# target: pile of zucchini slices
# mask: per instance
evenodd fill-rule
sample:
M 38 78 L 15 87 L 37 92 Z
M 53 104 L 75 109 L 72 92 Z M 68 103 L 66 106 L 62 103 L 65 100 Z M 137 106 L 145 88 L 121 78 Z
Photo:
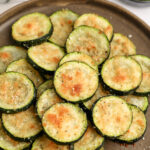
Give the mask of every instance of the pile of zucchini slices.
M 148 107 L 148 95 L 150 92 L 150 59 L 146 56 L 136 54 L 136 48 L 132 41 L 124 35 L 120 33 L 114 33 L 113 27 L 107 19 L 96 14 L 88 13 L 80 16 L 68 9 L 64 9 L 55 12 L 49 17 L 41 13 L 33 13 L 25 15 L 16 21 L 12 26 L 12 37 L 18 46 L 4 46 L 0 48 L 0 111 L 2 112 L 0 124 L 0 149 L 11 150 L 21 150 L 25 149 L 38 150 L 104 150 L 104 137 L 107 138 L 127 143 L 132 143 L 140 139 L 144 134 L 146 130 L 146 122 L 145 113 Z

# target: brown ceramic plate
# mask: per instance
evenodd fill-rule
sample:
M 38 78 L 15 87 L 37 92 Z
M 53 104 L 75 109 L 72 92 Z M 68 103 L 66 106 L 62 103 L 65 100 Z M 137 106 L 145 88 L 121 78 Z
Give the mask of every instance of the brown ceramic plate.
M 0 46 L 6 45 L 9 44 L 13 44 L 13 42 L 10 35 L 11 30 L 11 26 L 13 22 L 23 15 L 33 12 L 41 12 L 46 14 L 49 15 L 53 12 L 60 9 L 64 8 L 68 8 L 74 11 L 79 14 L 81 14 L 89 12 L 96 13 L 107 18 L 112 23 L 115 32 L 119 32 L 124 34 L 128 36 L 132 36 L 131 40 L 134 42 L 137 48 L 137 53 L 146 55 L 150 57 L 150 29 L 148 25 L 147 25 L 138 18 L 124 9 L 119 6 L 112 3 L 108 2 L 105 0 L 31 0 L 29 1 L 21 4 L 9 10 L 1 15 L 0 16 Z M 105 144 L 105 150 L 150 150 L 150 108 L 149 108 L 146 114 L 147 120 L 147 130 L 145 135 L 144 138 L 139 141 L 134 144 L 136 145 L 122 146 L 121 145 L 110 141 L 106 141 Z

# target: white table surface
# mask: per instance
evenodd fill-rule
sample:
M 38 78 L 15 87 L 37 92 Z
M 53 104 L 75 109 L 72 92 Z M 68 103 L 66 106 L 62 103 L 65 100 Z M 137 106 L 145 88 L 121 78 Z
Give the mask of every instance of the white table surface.
M 120 5 L 136 15 L 140 18 L 146 23 L 150 26 L 150 3 L 146 3 L 146 4 L 141 3 L 139 4 L 140 3 L 131 2 L 128 0 L 107 0 L 110 1 L 119 5 Z M 5 4 L 1 4 L 2 1 L 6 1 L 4 0 L 0 0 L 0 14 L 1 14 L 5 11 L 14 6 L 25 1 L 28 1 L 26 0 L 9 0 L 9 2 Z

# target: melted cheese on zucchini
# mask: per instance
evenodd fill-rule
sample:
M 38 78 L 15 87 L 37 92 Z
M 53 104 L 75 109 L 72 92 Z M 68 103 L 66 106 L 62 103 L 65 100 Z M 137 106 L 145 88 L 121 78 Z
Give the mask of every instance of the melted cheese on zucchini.
M 98 14 L 94 14 L 88 13 L 90 14 L 84 14 L 79 17 L 75 22 L 74 26 L 75 28 L 79 26 L 84 25 L 90 26 L 98 29 L 105 33 L 108 39 L 111 40 L 113 33 L 113 27 L 107 19 L 103 17 L 96 15 Z
M 38 13 L 37 12 L 35 13 L 29 14 L 22 17 L 16 22 L 13 24 L 12 29 L 12 35 L 15 40 L 20 41 L 27 41 L 37 39 L 41 37 L 42 37 L 50 32 L 51 28 L 51 26 L 52 26 L 50 21 L 48 17 L 44 14 Z
M 12 46 L 3 46 L 5 47 L 1 47 L 0 50 L 0 73 L 3 73 L 6 69 L 9 64 L 14 61 L 19 59 L 27 57 L 26 56 L 26 50 L 20 47 Z
M 106 96 L 110 93 L 109 92 L 105 90 L 104 89 L 100 83 L 99 86 L 96 92 L 92 98 L 86 102 L 83 103 L 86 108 L 90 110 L 91 109 L 93 104 L 95 104 L 93 103 L 97 101 L 95 100 L 97 100 L 101 97 Z
M 30 48 L 28 51 L 28 55 L 32 61 L 40 67 L 44 69 L 49 71 L 53 71 L 56 70 L 57 67 L 60 60 L 64 55 L 64 52 L 62 48 L 58 47 L 58 46 L 48 42 L 45 42 L 41 44 Z
M 98 71 L 98 67 L 95 61 L 89 56 L 83 53 L 77 52 L 73 52 L 71 53 L 70 53 L 64 56 L 61 60 L 59 64 L 60 65 L 61 65 L 66 62 L 71 61 L 78 61 L 83 62 L 87 64 L 94 69 Z
M 70 34 L 68 39 L 67 40 L 66 45 L 67 51 L 68 53 L 77 51 L 78 52 L 82 52 L 90 56 L 94 59 L 97 64 L 98 65 L 102 63 L 109 55 L 109 43 L 106 36 L 97 29 L 91 27 L 85 26 L 81 26 L 77 28 Z
M 139 87 L 136 91 L 138 93 L 150 93 L 150 79 L 149 81 L 150 77 L 150 58 L 142 55 L 136 55 L 131 57 L 134 59 L 141 65 L 142 69 L 143 76 L 142 81 Z
M 136 48 L 132 41 L 125 36 L 119 33 L 115 33 L 113 37 L 113 39 L 111 43 L 111 47 L 110 56 L 108 57 L 112 57 L 118 55 L 127 55 L 125 56 L 131 55 L 135 55 L 136 53 Z
M 63 9 L 63 10 L 58 11 L 54 13 L 50 16 L 50 19 L 53 25 L 53 31 L 52 36 L 48 39 L 51 41 L 63 47 L 64 47 L 67 39 L 73 28 L 73 25 L 75 21 L 78 17 L 78 15 L 71 11 L 67 9 Z
M 40 123 L 35 112 L 35 109 L 32 105 L 30 108 L 25 111 L 13 114 L 2 114 L 2 118 L 3 124 L 5 128 L 9 133 L 15 137 L 22 138 L 29 138 L 38 134 L 41 132 L 42 128 Z
M 48 89 L 53 88 L 53 79 L 52 81 L 51 79 L 46 81 L 38 87 L 37 92 L 37 98 L 45 91 Z
M 124 100 L 116 96 L 107 96 L 109 97 L 104 97 L 99 100 L 95 105 L 93 109 L 93 120 L 95 125 L 102 134 L 111 137 L 116 137 L 124 134 L 129 128 L 131 124 L 132 120 L 132 112 L 130 108 Z
M 61 102 L 64 102 L 56 95 L 56 91 L 55 93 L 54 89 L 49 89 L 45 91 L 39 98 L 37 102 L 37 111 L 39 116 L 42 117 L 44 113 L 48 108 L 54 104 Z
M 69 146 L 65 146 L 59 145 L 50 140 L 44 135 L 40 137 L 35 140 L 35 142 L 34 142 L 31 150 L 69 150 Z
M 0 75 L 0 108 L 8 110 L 15 109 L 21 109 L 21 108 L 26 106 L 26 105 L 30 104 L 34 97 L 34 94 L 35 90 L 33 85 L 31 81 L 24 75 L 19 73 L 13 72 L 9 72 Z
M 13 62 L 8 66 L 6 72 L 8 72 L 12 71 L 21 73 L 26 75 L 32 80 L 36 87 L 38 87 L 42 82 L 43 84 L 43 80 L 41 76 L 38 71 L 33 68 L 25 59 L 20 59 L 20 60 Z
M 96 132 L 94 128 L 90 125 L 89 125 L 87 129 L 87 130 L 84 135 L 79 141 L 74 144 L 74 150 L 93 150 L 97 149 L 102 146 L 103 142 L 104 142 L 104 138 Z
M 131 107 L 133 114 L 133 120 L 131 125 L 128 131 L 123 135 L 118 138 L 119 139 L 124 141 L 131 142 L 135 140 L 138 140 L 144 133 L 146 129 L 146 119 L 144 114 L 140 109 L 135 106 L 131 106 Z
M 61 66 L 58 69 L 55 73 L 54 80 L 54 85 L 57 93 L 63 98 L 69 101 L 76 102 L 84 100 L 91 97 L 96 91 L 96 90 L 98 87 L 98 75 L 96 71 L 84 63 L 78 62 L 72 61 L 74 62 L 69 62 L 65 63 Z
M 84 133 L 87 127 L 87 120 L 86 115 L 82 110 L 82 109 L 75 105 L 67 103 L 58 103 L 54 105 L 44 113 L 42 120 L 42 124 L 47 135 L 59 142 L 70 142 L 78 140 Z
M 105 84 L 111 88 L 119 91 L 126 92 L 131 90 L 134 89 L 140 85 L 142 78 L 142 71 L 140 65 L 135 61 L 132 58 L 123 56 L 116 56 L 112 58 L 107 60 L 104 64 L 101 72 L 102 78 Z
M 148 106 L 148 98 L 145 96 L 141 96 L 127 95 L 128 96 L 124 96 L 120 97 L 123 98 L 127 103 L 132 104 L 138 107 L 143 111 L 147 111 L 146 110 Z
M 0 148 L 10 150 L 20 150 L 28 147 L 30 144 L 29 142 L 20 142 L 16 141 L 7 135 L 7 134 L 4 130 L 2 126 L 1 121 L 0 122 Z

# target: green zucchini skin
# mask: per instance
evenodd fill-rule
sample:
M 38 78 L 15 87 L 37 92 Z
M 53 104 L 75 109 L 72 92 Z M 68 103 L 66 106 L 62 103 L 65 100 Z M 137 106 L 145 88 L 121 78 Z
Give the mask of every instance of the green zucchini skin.
M 49 107 L 49 108 L 44 114 L 42 118 L 42 124 L 44 133 L 46 134 L 48 138 L 56 143 L 61 145 L 65 145 L 72 144 L 80 140 L 84 135 L 86 133 L 88 124 L 87 119 L 86 113 L 79 107 L 76 105 L 69 103 L 58 103 L 56 104 L 55 104 Z M 78 136 L 78 139 L 75 139 L 68 142 L 66 141 L 67 142 L 62 141 L 64 142 L 60 141 L 58 141 L 58 140 L 50 136 L 45 129 L 44 125 L 43 124 L 44 120 L 43 122 L 44 118 L 44 116 L 47 112 L 49 110 L 53 107 L 55 107 L 55 105 L 62 105 L 60 104 L 67 105 L 71 105 L 75 107 L 78 107 L 79 110 L 80 108 L 79 113 L 83 113 L 83 116 L 84 114 L 86 119 L 84 121 L 85 125 L 84 123 L 85 128 L 83 133 L 82 131 L 82 136 L 81 134 L 79 138 Z
M 3 113 L 1 118 L 2 124 L 2 126 L 6 133 L 12 138 L 17 141 L 24 142 L 32 142 L 43 133 L 42 128 L 40 129 L 38 133 L 35 133 L 37 134 L 26 138 L 24 138 L 18 137 L 9 132 L 7 128 L 6 128 L 4 124 Z M 40 121 L 38 117 L 36 116 L 39 121 Z M 32 106 L 29 108 L 30 109 Z M 36 112 L 36 111 L 35 110 L 35 112 Z
M 33 13 L 25 15 L 17 20 L 12 26 L 12 37 L 13 39 L 16 43 L 17 44 L 24 47 L 28 48 L 35 45 L 43 43 L 45 41 L 47 41 L 50 36 L 51 35 L 53 31 L 53 27 L 51 22 L 46 15 L 41 13 L 36 12 L 34 13 Z M 45 27 L 47 29 L 45 34 L 42 30 L 42 34 L 44 34 L 39 36 L 40 37 L 32 37 L 22 40 L 17 37 L 18 35 L 17 36 L 17 31 L 14 30 L 17 30 L 20 26 L 20 28 L 24 28 L 24 25 L 27 25 L 25 24 L 21 22 L 28 20 L 29 22 L 29 30 L 31 25 L 32 28 L 32 24 L 30 25 L 31 21 L 31 17 L 33 20 L 35 16 L 37 17 L 41 17 L 45 22 L 46 20 L 45 25 L 50 25 Z M 20 24 L 22 23 L 22 24 L 23 25 L 18 26 L 18 28 L 17 27 L 17 26 L 20 22 Z M 26 32 L 25 35 L 25 36 L 27 36 Z M 28 28 L 28 26 L 26 27 L 25 28 Z M 34 22 L 36 22 L 35 19 Z M 30 21 L 29 19 L 30 16 Z M 20 35 L 23 36 L 24 36 L 24 35 Z M 33 36 L 35 36 L 34 34 Z
M 141 136 L 140 136 L 136 138 L 127 140 L 119 138 L 121 137 L 121 136 L 116 139 L 117 142 L 125 143 L 130 144 L 132 144 L 138 141 L 142 138 L 143 138 L 144 135 L 147 129 L 147 123 L 146 118 L 144 118 L 145 120 L 145 126 L 146 124 L 144 131 Z M 130 104 L 130 106 L 133 110 L 133 108 L 138 110 L 139 111 L 143 112 L 142 111 L 139 107 L 138 107 L 134 105 Z M 143 114 L 144 116 L 144 113 Z M 134 118 L 133 119 L 134 121 Z M 131 123 L 131 125 L 132 125 L 132 124 Z M 130 131 L 130 128 L 129 129 Z
M 24 42 L 16 41 L 14 42 L 19 46 L 21 46 L 25 48 L 28 48 L 32 46 L 38 45 L 48 40 L 48 39 L 51 35 L 53 31 L 53 27 L 52 27 L 49 33 L 40 38 L 39 38 L 35 40 L 25 41 Z
M 14 72 L 9 72 L 6 74 L 11 73 L 9 74 L 13 73 L 14 75 L 14 73 L 23 75 L 24 76 L 31 82 L 34 89 L 33 96 L 32 100 L 29 102 L 31 103 L 29 103 L 25 106 L 21 108 L 13 109 L 7 109 L 0 107 L 0 111 L 4 113 L 11 114 L 23 111 L 27 110 L 35 101 L 36 99 L 36 92 L 37 94 L 36 88 L 32 80 L 31 80 L 26 76 L 20 73 Z

